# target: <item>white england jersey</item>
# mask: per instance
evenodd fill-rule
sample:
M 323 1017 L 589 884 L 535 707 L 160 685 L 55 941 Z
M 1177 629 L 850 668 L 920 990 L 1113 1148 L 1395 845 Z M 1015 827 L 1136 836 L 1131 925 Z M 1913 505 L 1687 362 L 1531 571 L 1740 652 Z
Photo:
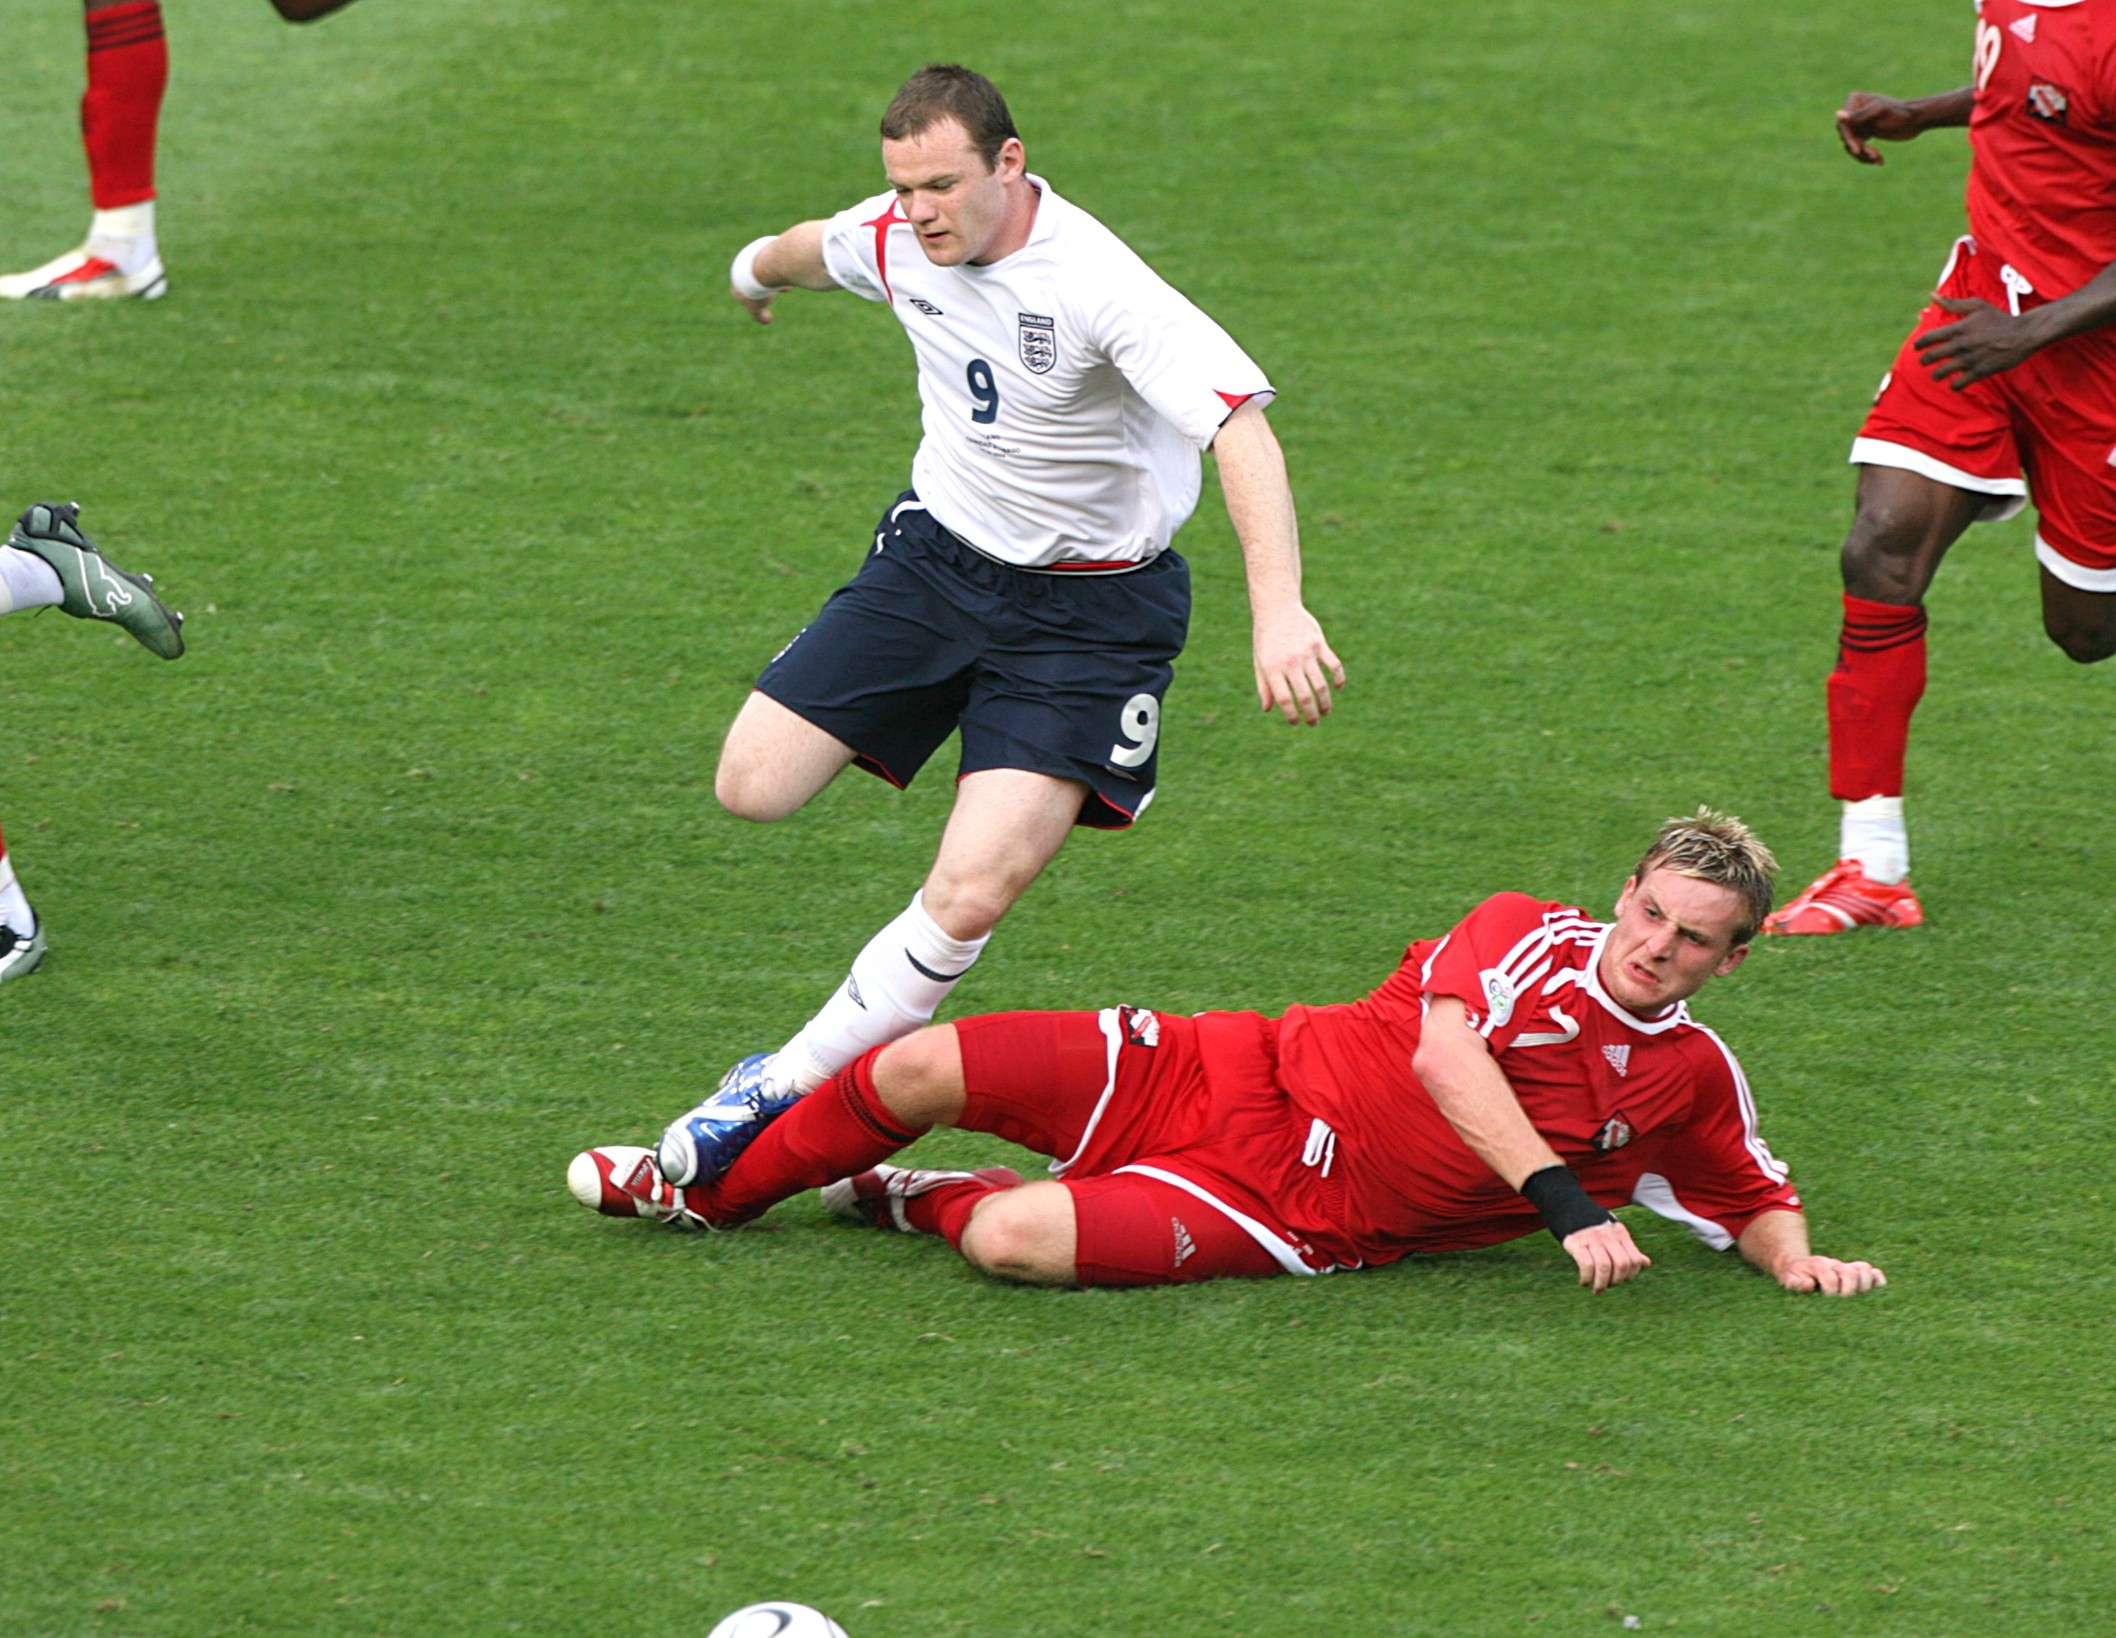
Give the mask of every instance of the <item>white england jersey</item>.
M 913 487 L 938 521 L 977 549 L 1014 566 L 1107 572 L 1144 563 L 1162 552 L 1195 508 L 1201 485 L 1200 455 L 1235 406 L 1274 394 L 1265 375 L 1218 325 L 1162 279 L 1100 222 L 1031 176 L 1040 198 L 1031 237 L 1021 249 L 991 265 L 939 267 L 929 262 L 893 194 L 881 194 L 828 220 L 822 256 L 836 283 L 871 300 L 888 302 L 911 337 L 918 365 L 924 434 L 913 466 Z

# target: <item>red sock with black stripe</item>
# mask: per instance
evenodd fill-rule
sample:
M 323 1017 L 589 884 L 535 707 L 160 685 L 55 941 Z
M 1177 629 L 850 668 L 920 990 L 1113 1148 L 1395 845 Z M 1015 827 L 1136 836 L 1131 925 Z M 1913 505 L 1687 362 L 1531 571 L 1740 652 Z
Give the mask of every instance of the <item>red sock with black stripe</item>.
M 916 1231 L 945 1238 L 959 1252 L 963 1234 L 976 1207 L 987 1195 L 1020 1185 L 1001 1183 L 977 1176 L 966 1176 L 937 1186 L 902 1201 L 904 1220 Z
M 865 1053 L 766 1127 L 708 1193 L 715 1217 L 746 1218 L 796 1194 L 866 1171 L 914 1140 L 922 1131 L 905 1129 L 881 1101 L 873 1085 L 872 1066 L 882 1047 Z
M 101 211 L 142 203 L 155 198 L 154 165 L 158 117 L 167 80 L 168 60 L 159 0 L 124 0 L 86 13 L 88 85 L 80 107 L 94 206 Z
M 1926 614 L 1922 608 L 1876 602 L 1846 593 L 1838 659 L 1827 687 L 1831 793 L 1845 802 L 1902 794 L 1909 723 L 1927 683 Z

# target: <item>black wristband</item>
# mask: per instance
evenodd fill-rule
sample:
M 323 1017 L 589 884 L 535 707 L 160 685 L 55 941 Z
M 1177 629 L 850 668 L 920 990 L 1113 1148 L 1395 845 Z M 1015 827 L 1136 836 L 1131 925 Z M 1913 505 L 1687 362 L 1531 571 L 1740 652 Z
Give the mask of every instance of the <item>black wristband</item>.
M 1536 1209 L 1553 1235 L 1561 1244 L 1574 1232 L 1616 1221 L 1614 1215 L 1591 1198 L 1568 1167 L 1562 1164 L 1552 1164 L 1531 1174 L 1522 1184 L 1519 1191 Z

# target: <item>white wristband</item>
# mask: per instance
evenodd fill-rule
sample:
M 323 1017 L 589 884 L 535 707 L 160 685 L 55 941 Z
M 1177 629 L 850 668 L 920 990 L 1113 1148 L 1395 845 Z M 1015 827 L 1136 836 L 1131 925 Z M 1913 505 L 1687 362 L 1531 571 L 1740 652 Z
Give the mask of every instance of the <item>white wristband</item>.
M 767 235 L 751 242 L 736 255 L 731 266 L 730 277 L 732 288 L 742 297 L 751 301 L 766 301 L 785 287 L 767 285 L 758 280 L 754 270 L 756 258 L 762 250 L 776 242 L 778 235 Z

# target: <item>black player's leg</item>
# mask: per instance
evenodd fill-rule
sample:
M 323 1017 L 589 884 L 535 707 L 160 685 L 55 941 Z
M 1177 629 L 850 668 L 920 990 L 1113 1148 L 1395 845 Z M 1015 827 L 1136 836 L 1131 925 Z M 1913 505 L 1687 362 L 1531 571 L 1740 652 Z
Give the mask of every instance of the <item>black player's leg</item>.
M 2087 591 L 2062 582 L 2046 566 L 2040 569 L 2043 617 L 2046 633 L 2072 660 L 2088 665 L 2116 655 L 2116 593 Z
M 1902 606 L 1919 605 L 1945 553 L 1990 503 L 1990 496 L 1949 485 L 1901 468 L 1867 465 L 1860 469 L 1854 523 L 1841 549 L 1840 564 L 1845 590 L 1855 597 Z

